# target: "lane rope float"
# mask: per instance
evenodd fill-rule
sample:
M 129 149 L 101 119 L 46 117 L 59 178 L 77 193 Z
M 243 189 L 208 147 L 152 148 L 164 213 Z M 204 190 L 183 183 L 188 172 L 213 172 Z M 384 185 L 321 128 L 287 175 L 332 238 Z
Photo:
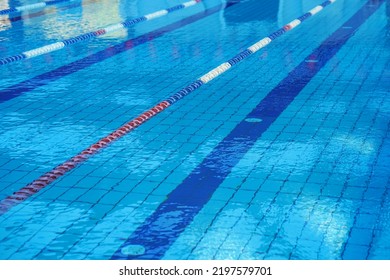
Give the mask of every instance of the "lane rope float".
M 3 89 L 0 89 L 0 103 L 5 102 L 23 95 L 24 94 L 35 90 L 39 88 L 50 84 L 62 78 L 75 73 L 79 71 L 106 60 L 119 54 L 123 53 L 154 40 L 172 32 L 208 17 L 220 11 L 238 4 L 240 0 L 236 0 L 233 2 L 228 2 L 209 8 L 201 9 L 187 17 L 181 17 L 173 22 L 133 38 L 121 42 L 115 45 L 111 45 L 97 52 L 88 55 L 44 73 L 17 83 Z
M 97 37 L 110 33 L 123 29 L 126 29 L 132 26 L 141 22 L 148 21 L 161 17 L 173 12 L 190 7 L 197 4 L 201 2 L 201 0 L 193 0 L 172 7 L 167 9 L 160 10 L 137 18 L 114 24 L 109 25 L 98 30 L 90 32 L 71 38 L 34 49 L 25 52 L 0 59 L 0 65 L 4 65 L 19 61 L 28 59 L 59 50 L 71 45 Z
M 77 2 L 71 1 L 66 5 L 62 5 L 55 8 L 57 9 L 49 9 L 45 10 L 45 9 L 35 11 L 35 10 L 28 13 L 28 16 L 25 17 L 25 16 L 21 14 L 13 16 L 9 16 L 8 19 L 11 22 L 17 22 L 23 20 L 27 18 L 30 19 L 41 16 L 46 15 L 46 16 L 60 11 L 64 11 L 70 9 L 76 8 L 80 6 L 82 4 L 83 8 L 84 7 L 91 4 L 95 4 L 97 0 L 83 0 L 82 2 L 76 1 Z M 11 25 L 12 28 L 15 25 Z
M 54 0 L 52 1 L 48 1 L 25 5 L 14 7 L 2 10 L 0 10 L 0 15 L 5 15 L 16 12 L 24 12 L 32 10 L 41 9 L 45 8 L 46 6 L 50 6 L 58 4 L 64 2 L 69 2 L 72 0 Z
M 80 164 L 84 162 L 90 157 L 109 145 L 113 141 L 117 140 L 180 100 L 203 85 L 209 82 L 228 70 L 239 62 L 268 45 L 268 44 L 288 31 L 293 29 L 305 20 L 321 11 L 325 7 L 337 1 L 335 0 L 328 0 L 314 8 L 305 14 L 289 23 L 273 33 L 257 42 L 245 50 L 226 62 L 213 69 L 173 95 L 138 116 L 134 119 L 126 123 L 107 136 L 101 139 L 70 159 L 59 165 L 50 171 L 44 174 L 18 191 L 7 197 L 0 202 L 0 215 L 5 213 L 14 206 L 19 204 L 38 192 L 57 179 L 73 169 Z

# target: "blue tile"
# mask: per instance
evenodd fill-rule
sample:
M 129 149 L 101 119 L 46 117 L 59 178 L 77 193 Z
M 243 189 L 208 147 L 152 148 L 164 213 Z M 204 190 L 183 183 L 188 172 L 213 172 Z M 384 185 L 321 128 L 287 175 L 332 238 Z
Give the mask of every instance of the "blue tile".
M 314 260 L 318 259 L 318 254 L 321 243 L 322 242 L 314 241 L 310 240 L 300 239 L 297 244 L 295 249 L 294 250 L 291 255 L 291 259 L 300 260 Z
M 75 187 L 68 189 L 68 191 L 61 195 L 58 199 L 58 200 L 63 201 L 74 201 L 87 192 L 88 190 L 80 188 L 76 188 Z
M 80 42 L 96 34 L 82 35 L 68 42 L 80 41 L 65 50 L 3 67 L 0 89 L 2 137 L 0 157 L 0 200 L 10 195 L 174 93 L 181 91 L 172 101 L 181 100 L 107 147 L 0 217 L 2 244 L 1 257 L 49 259 L 108 259 L 130 234 L 166 200 L 215 147 L 241 123 L 245 123 L 248 115 L 286 76 L 291 78 L 272 101 L 266 104 L 255 129 L 246 129 L 242 135 L 254 133 L 265 124 L 269 126 L 251 147 L 247 146 L 250 137 L 228 139 L 237 142 L 236 149 L 221 150 L 215 159 L 226 153 L 230 155 L 225 161 L 215 160 L 208 166 L 211 171 L 223 171 L 241 148 L 247 149 L 227 173 L 216 179 L 215 193 L 207 193 L 203 204 L 197 205 L 196 195 L 207 189 L 212 182 L 204 172 L 204 184 L 195 185 L 187 202 L 199 210 L 168 249 L 168 257 L 172 259 L 200 258 L 245 259 L 299 259 L 386 258 L 386 216 L 389 175 L 389 140 L 386 118 L 389 107 L 387 95 L 386 20 L 382 13 L 370 13 L 381 4 L 377 1 L 364 9 L 362 22 L 355 17 L 347 23 L 357 29 L 338 49 L 326 47 L 321 56 L 305 57 L 330 36 L 350 34 L 352 30 L 340 28 L 363 6 L 347 5 L 343 15 L 334 18 L 331 25 L 322 24 L 327 14 L 322 12 L 274 42 L 264 50 L 252 55 L 245 49 L 253 39 L 241 19 L 249 20 L 255 29 L 264 31 L 275 39 L 285 31 L 275 31 L 279 4 L 271 0 L 260 1 L 248 0 L 236 5 L 228 1 L 226 6 L 200 11 L 201 5 L 175 12 L 183 18 L 172 26 L 177 16 L 142 22 L 149 38 L 137 27 L 124 38 L 112 36 L 85 44 Z M 47 43 L 47 38 L 37 31 L 24 26 L 21 17 L 2 31 L 3 41 L 0 56 L 21 59 L 26 45 L 35 48 Z M 201 83 L 195 79 L 230 58 L 235 67 L 191 94 Z M 57 21 L 65 24 L 79 19 L 79 6 L 55 15 Z M 136 10 L 127 9 L 127 16 L 133 24 L 145 19 Z M 142 7 L 149 13 L 166 7 L 162 0 Z M 101 18 L 117 16 L 97 2 Z M 17 32 L 29 31 L 31 36 L 18 40 Z M 85 32 L 80 28 L 73 26 L 74 37 Z M 295 98 L 290 98 L 294 89 L 304 84 Z M 290 75 L 302 61 L 304 67 L 294 75 Z M 217 11 L 225 8 L 223 25 Z M 276 117 L 275 113 L 287 102 L 288 107 Z M 176 226 L 188 216 L 178 215 Z M 7 242 L 23 246 L 10 249 Z M 33 17 L 37 24 L 46 17 Z M 298 16 L 302 11 L 288 10 Z M 322 25 L 321 32 L 312 27 Z M 302 40 L 305 36 L 316 41 Z M 33 242 L 25 243 L 31 235 Z M 367 236 L 375 236 L 372 243 Z
M 352 199 L 361 200 L 363 198 L 363 194 L 364 194 L 365 190 L 364 188 L 352 187 L 347 187 L 343 193 L 343 197 L 345 198 Z
M 113 208 L 111 205 L 106 205 L 96 204 L 98 205 L 94 205 L 89 211 L 89 218 L 92 219 L 96 220 L 100 220 L 106 216 Z
M 343 255 L 343 259 L 348 260 L 365 260 L 367 257 L 369 249 L 369 247 L 365 246 L 349 244 L 348 243 L 345 247 L 345 249 Z
M 254 197 L 254 192 L 252 191 L 242 190 L 238 190 L 234 195 L 232 199 L 231 198 L 231 202 L 247 203 L 249 203 Z
M 260 190 L 263 192 L 270 192 L 274 193 L 278 192 L 282 189 L 283 183 L 284 182 L 272 181 L 265 181 L 261 186 Z
M 289 240 L 276 238 L 271 244 L 271 245 L 267 251 L 265 256 L 264 259 L 277 260 L 286 260 L 290 258 L 290 255 L 295 245 L 295 243 L 291 243 L 288 241 Z
M 284 193 L 288 193 L 297 194 L 301 192 L 302 188 L 305 185 L 302 183 L 287 181 L 283 184 L 282 191 Z
M 108 192 L 106 190 L 92 189 L 77 198 L 77 201 L 90 203 L 94 204 L 99 202 L 98 201 Z
M 308 182 L 309 183 L 305 183 L 302 190 L 302 194 L 310 196 L 319 196 L 322 192 L 323 185 L 322 187 L 322 185 L 318 183 Z
M 378 215 L 367 214 L 365 213 L 360 213 L 362 214 L 358 214 L 355 219 L 355 225 L 357 228 L 374 229 L 375 226 L 376 228 L 376 224 L 378 219 Z
M 355 245 L 359 245 L 370 246 L 368 245 L 372 242 L 373 236 L 373 230 L 371 229 L 352 228 L 350 235 L 350 238 L 348 239 L 348 243 Z

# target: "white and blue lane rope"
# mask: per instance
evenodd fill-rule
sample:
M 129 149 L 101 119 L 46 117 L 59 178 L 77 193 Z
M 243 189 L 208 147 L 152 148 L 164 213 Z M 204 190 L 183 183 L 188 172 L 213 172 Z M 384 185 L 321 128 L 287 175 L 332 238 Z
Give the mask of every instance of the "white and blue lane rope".
M 123 29 L 127 29 L 131 26 L 141 22 L 147 21 L 161 17 L 173 12 L 190 7 L 199 3 L 202 0 L 192 0 L 182 4 L 174 6 L 170 8 L 154 12 L 137 18 L 114 24 L 105 27 L 98 30 L 87 33 L 71 38 L 58 42 L 43 46 L 32 50 L 26 51 L 20 54 L 7 57 L 0 59 L 0 65 L 4 65 L 12 63 L 17 61 L 29 59 L 35 57 L 52 52 L 56 51 L 71 45 L 97 37 L 113 32 Z M 63 0 L 56 0 L 59 1 L 65 1 Z
M 273 33 L 254 44 L 245 50 L 226 62 L 213 69 L 201 77 L 166 100 L 164 101 L 171 105 L 183 98 L 187 95 L 203 85 L 209 82 L 228 70 L 239 62 L 268 45 L 274 40 L 282 35 L 288 31 L 294 28 L 310 17 L 318 13 L 324 8 L 333 3 L 337 0 L 328 0 L 317 6 L 311 10 L 300 17 L 292 21 Z
M 51 6 L 59 3 L 73 1 L 71 0 L 55 0 L 51 1 L 48 1 L 31 4 L 20 6 L 10 8 L 2 10 L 0 10 L 0 15 L 5 15 L 16 12 L 23 12 L 31 10 L 42 9 L 48 6 Z
M 337 0 L 328 0 L 321 4 L 302 16 L 291 22 L 275 32 L 254 44 L 247 49 L 226 62 L 215 68 L 172 96 L 156 105 L 123 125 L 110 134 L 104 137 L 75 156 L 54 168 L 41 176 L 29 184 L 13 194 L 0 201 L 0 215 L 6 212 L 12 207 L 21 203 L 53 182 L 86 160 L 90 157 L 106 147 L 112 142 L 117 140 L 174 104 L 198 88 L 214 79 L 245 58 L 263 48 L 278 37 L 297 26 L 306 19 L 314 15 L 330 4 Z

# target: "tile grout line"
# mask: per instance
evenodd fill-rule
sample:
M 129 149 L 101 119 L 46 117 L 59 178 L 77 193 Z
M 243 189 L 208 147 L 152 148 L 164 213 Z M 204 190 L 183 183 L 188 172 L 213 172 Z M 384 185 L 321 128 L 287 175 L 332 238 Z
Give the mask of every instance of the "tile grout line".
M 0 215 L 5 213 L 14 206 L 19 204 L 27 199 L 60 177 L 64 176 L 68 172 L 72 170 L 77 166 L 107 146 L 113 141 L 117 140 L 156 115 L 180 100 L 203 85 L 214 79 L 238 63 L 252 54 L 263 48 L 271 42 L 288 31 L 293 29 L 305 20 L 321 11 L 325 7 L 337 0 L 328 0 L 314 8 L 300 17 L 287 24 L 267 37 L 262 39 L 231 59 L 210 71 L 191 84 L 176 93 L 167 99 L 161 102 L 150 109 L 144 112 L 134 119 L 126 123 L 110 134 L 104 137 L 75 156 L 47 172 L 29 184 L 0 201 Z
M 13 56 L 5 57 L 0 59 L 0 66 L 9 64 L 15 62 L 33 58 L 39 56 L 59 50 L 71 45 L 97 37 L 117 31 L 122 29 L 126 29 L 132 26 L 141 22 L 148 21 L 161 17 L 173 12 L 193 6 L 201 2 L 201 0 L 193 0 L 177 5 L 170 8 L 157 11 L 137 18 L 106 26 L 95 31 L 93 31 L 54 43 L 37 48 L 27 51 L 21 53 Z M 58 1 L 65 1 L 63 0 L 55 0 Z
M 42 175 L 37 179 L 0 201 L 0 216 L 5 213 L 13 207 L 21 203 L 54 181 L 86 160 L 91 156 L 97 153 L 113 141 L 120 138 L 158 113 L 167 108 L 170 104 L 166 99 L 150 109 L 144 112 L 137 117 L 123 125 L 110 134 L 104 137 L 75 156 Z M 186 25 L 218 11 L 222 8 L 227 8 L 240 2 L 237 1 L 223 7 L 219 6 L 206 11 L 205 13 L 201 13 L 190 17 L 186 23 L 176 23 L 163 28 L 165 31 L 158 30 L 157 35 L 153 34 L 152 39 L 171 30 L 176 29 L 178 24 L 181 26 Z M 151 39 L 145 39 L 142 35 L 141 39 L 146 41 Z M 146 36 L 151 36 L 147 34 Z
M 226 5 L 219 5 L 212 7 L 170 24 L 164 26 L 147 33 L 112 46 L 69 63 L 49 71 L 7 87 L 3 89 L 0 89 L 0 103 L 7 101 L 20 96 L 25 93 L 32 91 L 38 88 L 49 84 L 50 83 L 103 61 L 160 37 L 170 32 L 186 26 L 211 15 L 217 12 L 228 8 L 241 2 L 237 0 L 233 2 L 227 2 Z
M 355 33 L 358 28 L 382 5 L 383 1 L 375 2 L 375 6 L 370 6 L 374 1 L 370 0 L 351 17 L 345 22 L 352 25 L 352 29 L 339 28 L 326 39 L 310 54 L 305 58 L 318 57 L 318 62 L 313 68 L 313 64 L 304 60 L 296 67 L 274 88 L 256 106 L 204 159 L 182 182 L 178 187 L 169 194 L 167 198 L 143 224 L 134 229 L 132 233 L 121 245 L 112 256 L 111 259 L 161 259 L 166 252 L 197 215 L 232 169 L 288 106 L 292 103 L 295 98 L 312 79 L 344 45 Z M 248 119 L 258 119 L 259 122 L 248 121 Z M 320 11 L 315 7 L 314 11 Z M 169 220 L 169 224 L 165 223 Z

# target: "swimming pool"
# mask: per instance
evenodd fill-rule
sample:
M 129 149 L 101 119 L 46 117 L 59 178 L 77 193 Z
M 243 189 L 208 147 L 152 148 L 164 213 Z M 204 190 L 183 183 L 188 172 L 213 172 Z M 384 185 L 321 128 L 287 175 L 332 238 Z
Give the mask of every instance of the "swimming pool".
M 244 52 L 247 48 L 305 14 L 324 1 L 244 0 L 240 1 L 208 0 L 196 1 L 164 0 L 96 0 L 58 2 L 46 8 L 0 16 L 0 58 L 1 64 L 0 98 L 1 130 L 0 155 L 0 255 L 2 259 L 390 259 L 390 223 L 389 61 L 389 2 L 378 0 L 338 0 L 280 37 L 208 83 L 196 82 L 208 72 Z M 143 18 L 113 32 L 86 37 L 68 45 L 59 43 L 110 25 Z M 1 10 L 34 3 L 38 1 L 2 1 Z M 57 43 L 58 50 L 39 55 L 27 51 Z M 157 18 L 143 16 L 178 6 Z M 169 99 L 183 89 L 186 93 L 175 99 Z M 140 118 L 151 108 L 158 110 Z

